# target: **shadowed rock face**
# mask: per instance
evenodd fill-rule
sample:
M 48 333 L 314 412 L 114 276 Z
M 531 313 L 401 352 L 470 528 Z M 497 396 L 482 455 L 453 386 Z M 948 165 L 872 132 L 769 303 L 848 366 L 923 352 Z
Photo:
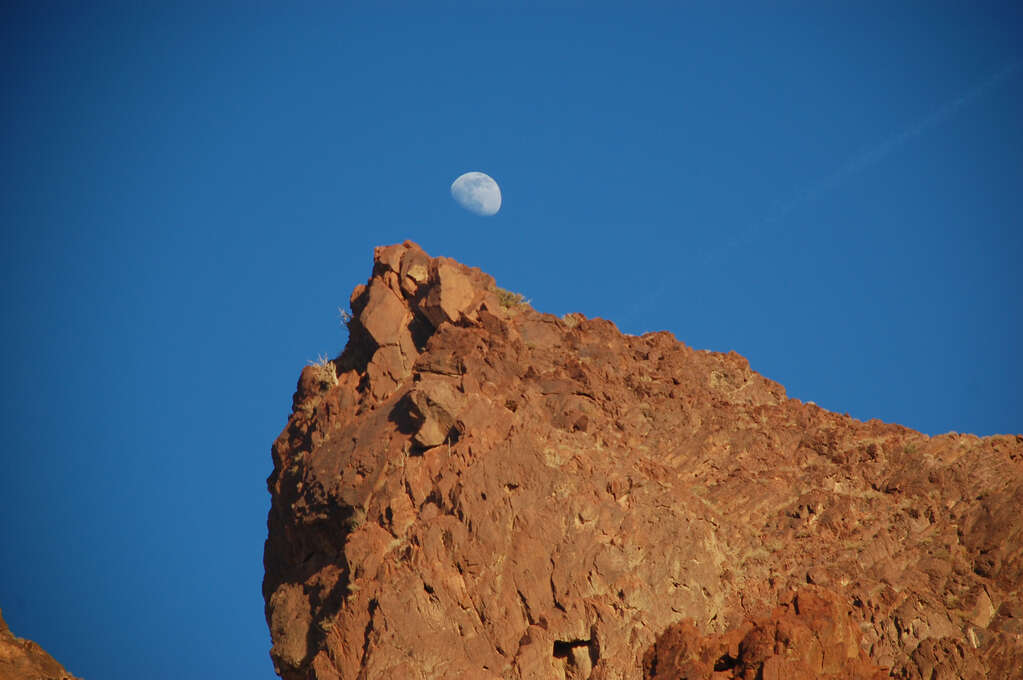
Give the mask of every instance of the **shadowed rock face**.
M 64 669 L 64 667 L 33 641 L 16 637 L 8 628 L 1 614 L 0 617 L 0 677 L 4 680 L 78 680 Z
M 753 372 L 741 355 L 691 350 L 666 332 L 627 337 L 605 320 L 544 315 L 499 294 L 491 277 L 408 243 L 376 249 L 372 277 L 353 292 L 349 344 L 332 365 L 303 370 L 288 425 L 274 444 L 264 588 L 276 667 L 283 678 L 611 678 L 1020 677 L 1023 655 L 1023 438 L 949 434 L 932 438 L 896 425 L 858 421 L 786 397 L 783 387 Z

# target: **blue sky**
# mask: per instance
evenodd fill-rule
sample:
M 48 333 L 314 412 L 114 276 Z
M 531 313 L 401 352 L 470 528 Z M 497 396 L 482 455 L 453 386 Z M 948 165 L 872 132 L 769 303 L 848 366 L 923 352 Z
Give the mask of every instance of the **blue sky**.
M 0 12 L 2 277 L 3 471 L 0 477 L 0 606 L 15 633 L 37 640 L 75 674 L 90 678 L 274 678 L 260 590 L 271 443 L 285 424 L 297 375 L 306 361 L 340 352 L 346 339 L 336 311 L 370 272 L 372 247 L 411 238 L 431 252 L 481 267 L 544 311 L 605 317 L 630 334 L 666 329 L 694 348 L 739 352 L 794 396 L 861 419 L 879 418 L 929 432 L 1021 432 L 1023 204 L 1023 14 L 1017 3 L 678 3 L 632 7 L 630 3 L 433 3 L 433 8 L 387 3 L 172 3 L 6 3 Z M 459 209 L 447 191 L 454 177 L 471 170 L 487 172 L 503 187 L 503 209 L 487 219 Z

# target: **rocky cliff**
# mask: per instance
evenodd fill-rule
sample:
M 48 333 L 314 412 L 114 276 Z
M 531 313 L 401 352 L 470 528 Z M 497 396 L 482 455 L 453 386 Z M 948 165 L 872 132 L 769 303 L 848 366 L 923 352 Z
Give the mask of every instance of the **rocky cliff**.
M 274 444 L 264 590 L 274 663 L 282 678 L 593 678 L 1000 678 L 1023 677 L 1023 436 L 926 435 L 896 425 L 859 421 L 786 397 L 783 387 L 754 372 L 740 355 L 693 350 L 665 332 L 629 337 L 605 320 L 542 314 L 495 286 L 490 276 L 407 243 L 376 249 L 371 278 L 351 295 L 350 342 L 337 360 L 303 369 L 287 426 Z
M 9 629 L 0 613 L 0 680 L 77 680 L 58 662 L 37 644 L 32 641 L 16 637 Z

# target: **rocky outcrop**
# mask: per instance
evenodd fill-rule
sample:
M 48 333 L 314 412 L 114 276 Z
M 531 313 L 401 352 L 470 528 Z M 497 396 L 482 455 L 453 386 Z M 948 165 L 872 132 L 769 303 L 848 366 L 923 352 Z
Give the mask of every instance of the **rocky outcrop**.
M 283 678 L 611 678 L 896 677 L 1020 677 L 1023 641 L 1023 437 L 928 436 L 880 421 L 860 422 L 787 397 L 782 387 L 754 372 L 740 355 L 692 350 L 665 333 L 625 336 L 606 320 L 543 315 L 498 289 L 490 276 L 407 243 L 376 249 L 372 277 L 351 295 L 350 343 L 333 363 L 303 370 L 288 425 L 274 444 L 264 588 L 274 664 Z
M 841 595 L 816 586 L 804 586 L 768 616 L 755 621 L 747 621 L 723 634 L 703 635 L 691 620 L 671 626 L 644 656 L 644 675 L 651 680 L 676 680 L 680 677 L 689 678 L 808 680 L 823 678 L 858 680 L 877 680 L 888 676 L 885 670 L 874 664 L 861 644 L 861 631 L 853 610 Z
M 4 680 L 79 680 L 63 669 L 65 668 L 37 644 L 32 641 L 16 637 L 9 629 L 0 612 L 0 677 Z

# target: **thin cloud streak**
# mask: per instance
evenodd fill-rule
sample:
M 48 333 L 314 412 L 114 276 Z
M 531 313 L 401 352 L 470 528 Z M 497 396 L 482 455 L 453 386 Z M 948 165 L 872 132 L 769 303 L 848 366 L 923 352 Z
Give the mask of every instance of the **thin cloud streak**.
M 741 232 L 732 234 L 716 247 L 706 249 L 698 256 L 704 266 L 712 265 L 714 261 L 735 248 L 752 245 L 765 226 L 776 225 L 797 208 L 814 203 L 839 187 L 850 178 L 875 166 L 916 138 L 950 120 L 967 106 L 1013 77 L 1022 69 L 1023 62 L 1017 61 L 1008 63 L 960 95 L 942 104 L 904 129 L 854 154 L 836 170 L 823 178 L 808 184 L 787 201 L 777 203 L 767 215 L 753 222 Z M 655 303 L 668 288 L 666 277 L 662 275 L 653 292 L 634 305 L 627 320 L 634 321 L 639 312 Z
M 831 174 L 807 186 L 792 199 L 782 204 L 760 222 L 768 224 L 779 221 L 796 208 L 813 202 L 835 189 L 851 177 L 876 165 L 912 140 L 950 120 L 964 108 L 1013 76 L 1020 70 L 1021 62 L 1017 61 L 1004 66 L 961 95 L 944 103 L 905 129 L 864 150 L 858 152 Z
M 836 170 L 822 178 L 808 184 L 798 191 L 787 201 L 777 202 L 768 214 L 752 223 L 740 233 L 734 234 L 718 247 L 708 249 L 701 254 L 701 260 L 706 264 L 727 251 L 738 247 L 751 245 L 762 231 L 763 227 L 780 223 L 785 217 L 798 208 L 814 203 L 835 190 L 851 178 L 875 166 L 919 136 L 949 121 L 964 108 L 1014 76 L 1023 67 L 1023 62 L 1015 61 L 1004 66 L 958 96 L 942 104 L 904 129 L 854 154 Z

